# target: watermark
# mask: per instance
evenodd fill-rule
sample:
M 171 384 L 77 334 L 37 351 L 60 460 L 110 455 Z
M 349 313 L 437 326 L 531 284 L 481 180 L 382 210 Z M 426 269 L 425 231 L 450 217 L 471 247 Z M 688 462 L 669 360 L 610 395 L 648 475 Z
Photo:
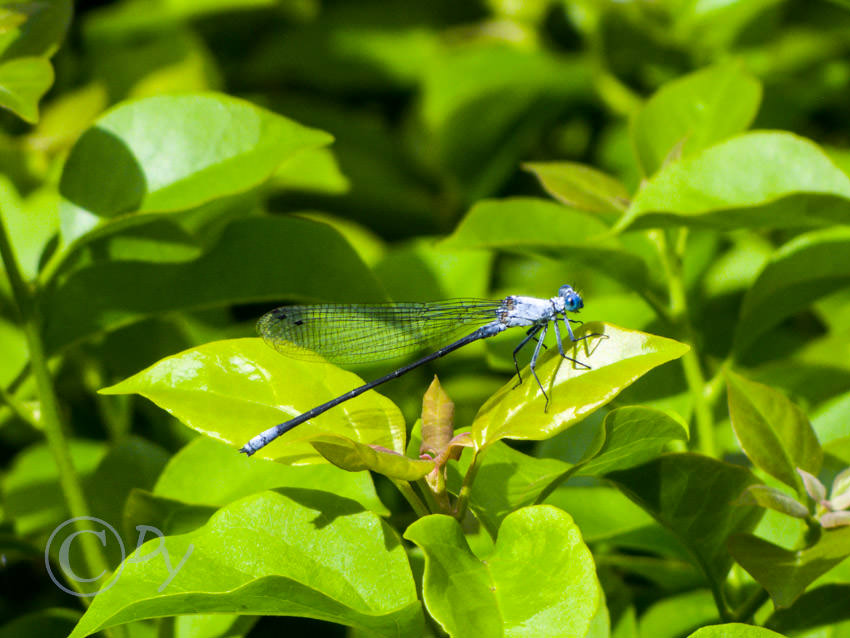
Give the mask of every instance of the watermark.
M 163 560 L 168 576 L 158 588 L 157 592 L 162 592 L 182 568 L 194 548 L 194 544 L 189 545 L 185 554 L 176 566 L 172 568 L 171 558 L 165 546 L 164 534 L 153 526 L 137 525 L 135 529 L 140 533 L 136 545 L 137 551 L 144 543 L 149 532 L 160 540 L 156 548 L 143 554 L 134 555 L 127 558 L 123 541 L 115 529 L 107 522 L 99 518 L 86 516 L 68 519 L 56 527 L 48 539 L 45 551 L 45 564 L 49 575 L 54 584 L 66 593 L 79 597 L 92 597 L 112 587 L 117 583 L 126 564 L 147 562 L 159 556 Z M 50 558 L 52 545 L 61 541 L 57 555 L 58 564 L 66 580 L 81 583 L 93 583 L 107 576 L 105 570 L 95 577 L 87 578 L 76 574 L 70 565 L 70 555 L 71 547 L 81 534 L 90 534 L 96 536 L 104 548 L 113 538 L 120 550 L 121 561 L 112 577 L 98 590 L 84 593 L 73 590 L 64 585 L 54 572 Z M 75 524 L 79 521 L 89 521 L 97 529 L 77 529 Z

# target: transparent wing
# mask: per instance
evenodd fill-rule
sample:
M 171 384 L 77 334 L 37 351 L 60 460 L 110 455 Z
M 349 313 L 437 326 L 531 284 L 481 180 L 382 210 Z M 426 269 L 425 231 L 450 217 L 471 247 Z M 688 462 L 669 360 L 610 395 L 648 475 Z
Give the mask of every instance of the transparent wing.
M 284 306 L 271 311 L 260 318 L 257 324 L 258 332 L 266 342 L 280 352 L 290 357 L 312 359 L 318 355 L 337 364 L 357 364 L 388 359 L 448 344 L 451 337 L 464 328 L 483 325 L 496 319 L 502 302 L 476 299 L 453 299 L 439 302 L 368 304 L 325 304 Z

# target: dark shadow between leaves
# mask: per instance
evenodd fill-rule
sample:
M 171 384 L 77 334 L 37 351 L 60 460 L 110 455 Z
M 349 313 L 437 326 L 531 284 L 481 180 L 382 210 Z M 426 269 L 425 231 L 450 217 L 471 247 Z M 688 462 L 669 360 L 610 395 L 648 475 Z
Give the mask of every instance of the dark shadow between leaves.
M 147 191 L 147 183 L 142 167 L 131 150 L 122 140 L 106 129 L 95 127 L 86 131 L 73 147 L 66 162 L 59 188 L 62 197 L 81 209 L 106 218 L 138 210 Z

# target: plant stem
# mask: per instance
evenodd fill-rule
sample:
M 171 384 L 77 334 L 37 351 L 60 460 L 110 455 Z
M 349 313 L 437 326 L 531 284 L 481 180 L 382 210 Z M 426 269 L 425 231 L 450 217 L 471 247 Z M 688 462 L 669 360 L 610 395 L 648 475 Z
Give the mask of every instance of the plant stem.
M 431 513 L 423 502 L 413 489 L 411 485 L 408 481 L 392 479 L 394 484 L 411 506 L 415 513 L 420 517 L 428 516 Z
M 740 622 L 744 623 L 749 622 L 753 616 L 769 599 L 768 591 L 760 587 L 737 609 L 733 612 L 731 622 Z
M 680 229 L 675 244 L 662 232 L 656 233 L 656 242 L 659 246 L 666 273 L 670 303 L 670 314 L 675 326 L 691 348 L 681 359 L 686 381 L 694 404 L 694 414 L 697 432 L 697 442 L 700 452 L 708 456 L 714 456 L 716 452 L 713 418 L 706 394 L 706 382 L 702 371 L 694 332 L 690 321 L 681 265 L 681 257 L 686 247 L 687 229 Z
M 41 408 L 41 420 L 47 441 L 57 467 L 60 485 L 69 511 L 74 519 L 89 516 L 90 511 L 78 476 L 73 466 L 68 443 L 63 430 L 58 402 L 48 368 L 39 328 L 40 324 L 37 307 L 30 290 L 24 281 L 1 215 L 0 216 L 0 253 L 12 290 L 29 350 L 31 371 L 35 379 Z M 80 539 L 85 562 L 91 576 L 108 572 L 109 568 L 105 556 L 91 533 L 82 533 Z M 78 525 L 80 532 L 85 530 Z
M 464 478 L 455 507 L 455 517 L 458 521 L 462 521 L 465 516 L 472 484 L 473 483 L 479 467 L 479 454 L 480 450 L 474 449 L 472 460 Z

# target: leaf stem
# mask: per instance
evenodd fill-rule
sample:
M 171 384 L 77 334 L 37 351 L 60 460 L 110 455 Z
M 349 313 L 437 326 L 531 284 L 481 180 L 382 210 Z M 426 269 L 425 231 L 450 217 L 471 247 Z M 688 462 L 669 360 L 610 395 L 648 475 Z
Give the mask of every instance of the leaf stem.
M 428 508 L 423 502 L 413 489 L 409 481 L 393 479 L 393 483 L 411 506 L 415 513 L 420 517 L 428 516 L 431 513 Z
M 745 623 L 750 621 L 753 616 L 769 599 L 769 593 L 763 588 L 759 587 L 739 608 L 732 613 L 731 622 L 741 622 Z
M 459 521 L 462 521 L 466 514 L 472 484 L 477 474 L 479 467 L 479 454 L 480 450 L 476 448 L 473 452 L 472 460 L 464 478 L 455 507 L 454 517 Z
M 35 379 L 41 410 L 41 420 L 47 441 L 57 467 L 60 485 L 69 511 L 74 518 L 88 517 L 90 511 L 78 476 L 73 466 L 68 443 L 63 430 L 58 401 L 47 364 L 47 359 L 41 338 L 38 309 L 32 293 L 23 278 L 2 218 L 0 213 L 0 253 L 11 287 L 29 350 L 31 371 Z M 104 573 L 110 570 L 104 554 L 91 533 L 80 534 L 84 559 L 91 575 Z
M 697 442 L 700 452 L 708 456 L 715 456 L 716 452 L 713 418 L 706 394 L 706 383 L 702 370 L 694 332 L 690 321 L 686 294 L 682 272 L 682 256 L 686 248 L 687 228 L 681 228 L 675 238 L 669 237 L 663 232 L 652 233 L 660 250 L 667 280 L 670 303 L 670 313 L 674 326 L 680 331 L 683 340 L 692 348 L 681 358 L 685 378 L 694 404 L 694 414 L 697 433 Z

